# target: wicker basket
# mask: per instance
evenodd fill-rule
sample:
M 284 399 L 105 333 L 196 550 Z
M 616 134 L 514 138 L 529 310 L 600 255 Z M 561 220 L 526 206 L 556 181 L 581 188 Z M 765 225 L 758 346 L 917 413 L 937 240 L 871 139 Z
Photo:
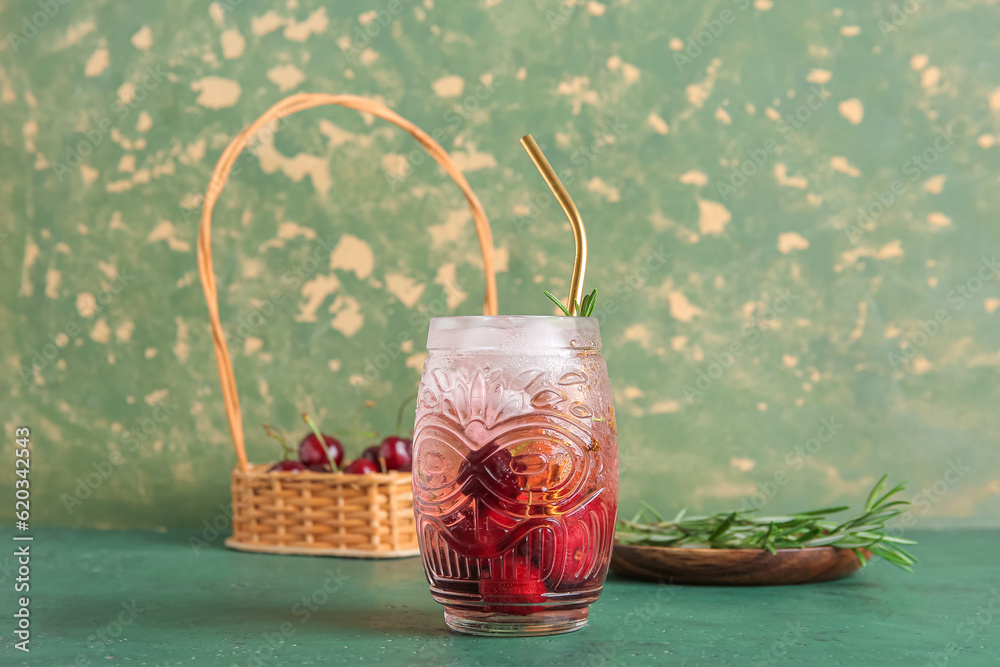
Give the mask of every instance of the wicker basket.
M 362 475 L 312 472 L 296 473 L 268 473 L 268 465 L 252 465 L 247 473 L 236 467 L 232 472 L 233 518 L 234 535 L 226 540 L 227 546 L 235 549 L 265 552 L 364 557 L 397 557 L 418 555 L 418 550 L 410 474 L 397 472 Z
M 240 153 L 257 132 L 278 120 L 303 110 L 326 105 L 344 106 L 388 121 L 408 131 L 460 187 L 472 212 L 483 257 L 485 277 L 484 315 L 497 315 L 497 302 L 492 237 L 485 211 L 463 175 L 444 149 L 429 135 L 385 106 L 366 98 L 351 95 L 297 94 L 280 101 L 244 130 L 226 148 L 215 167 L 205 195 L 198 238 L 198 268 L 207 303 L 226 413 L 238 463 L 232 472 L 233 536 L 225 541 L 229 548 L 259 552 L 380 558 L 418 555 L 410 473 L 395 472 L 361 475 L 305 471 L 297 473 L 268 471 L 269 465 L 252 465 L 247 460 L 240 404 L 229 352 L 220 317 L 211 250 L 211 218 L 213 209 Z

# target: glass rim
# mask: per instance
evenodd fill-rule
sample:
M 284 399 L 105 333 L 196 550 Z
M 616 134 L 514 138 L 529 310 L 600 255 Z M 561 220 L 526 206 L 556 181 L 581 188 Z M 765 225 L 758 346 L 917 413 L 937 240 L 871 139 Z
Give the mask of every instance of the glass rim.
M 601 340 L 598 318 L 555 315 L 508 315 L 480 316 L 449 316 L 432 318 L 429 323 L 427 350 L 456 349 L 518 349 L 523 352 L 532 349 L 547 349 L 558 348 L 582 350 L 601 350 Z
M 558 315 L 473 315 L 469 316 L 441 316 L 431 318 L 431 322 L 439 321 L 443 322 L 452 320 L 457 321 L 467 321 L 471 322 L 480 321 L 487 323 L 503 320 L 516 321 L 540 321 L 544 320 L 563 321 L 583 321 L 592 320 L 596 322 L 598 318 L 591 316 L 587 317 Z

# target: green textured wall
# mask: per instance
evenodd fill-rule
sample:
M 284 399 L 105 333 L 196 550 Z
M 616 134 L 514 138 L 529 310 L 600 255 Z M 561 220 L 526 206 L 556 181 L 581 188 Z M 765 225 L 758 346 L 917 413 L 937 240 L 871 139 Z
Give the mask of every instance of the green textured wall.
M 854 501 L 884 471 L 910 479 L 919 524 L 1000 522 L 998 226 L 1000 155 L 1000 9 L 995 1 L 886 2 L 571 0 L 194 2 L 127 3 L 108 0 L 0 1 L 0 244 L 4 422 L 3 460 L 11 462 L 14 427 L 32 427 L 35 523 L 113 527 L 197 526 L 226 502 L 232 460 L 194 254 L 200 194 L 223 147 L 239 130 L 286 93 L 310 91 L 372 95 L 431 132 L 457 157 L 491 217 L 499 256 L 502 313 L 550 313 L 542 288 L 565 293 L 572 260 L 571 235 L 517 141 L 531 131 L 561 173 L 587 220 L 592 252 L 587 283 L 604 294 L 599 311 L 618 409 L 625 507 L 644 494 L 666 507 L 721 508 L 755 502 L 769 510 Z M 384 432 L 419 377 L 429 313 L 477 314 L 483 289 L 476 240 L 459 192 L 401 130 L 340 108 L 298 114 L 246 155 L 215 212 L 215 255 L 224 321 L 238 339 L 233 352 L 253 461 L 277 456 L 258 428 L 266 420 L 291 427 L 306 408 L 332 430 L 357 429 L 354 411 L 367 398 L 379 404 L 362 421 Z M 396 339 L 404 344 L 384 371 L 365 370 Z

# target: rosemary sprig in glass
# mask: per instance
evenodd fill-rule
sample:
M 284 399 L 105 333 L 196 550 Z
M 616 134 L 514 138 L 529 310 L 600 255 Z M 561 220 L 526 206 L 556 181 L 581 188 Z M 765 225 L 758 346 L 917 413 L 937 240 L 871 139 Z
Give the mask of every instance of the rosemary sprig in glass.
M 580 317 L 590 317 L 595 307 L 597 292 L 596 287 L 592 293 L 584 296 L 582 304 L 573 299 L 573 302 L 576 307 L 576 311 Z M 559 307 L 566 316 L 570 316 L 570 312 L 562 303 L 558 298 L 546 290 L 544 294 Z
M 885 483 L 888 475 L 884 475 L 871 491 L 859 516 L 842 522 L 827 520 L 827 515 L 849 510 L 848 506 L 830 507 L 783 516 L 761 517 L 753 515 L 756 510 L 727 512 L 706 516 L 687 516 L 684 508 L 672 520 L 667 520 L 649 504 L 642 502 L 643 507 L 632 520 L 619 520 L 616 535 L 616 542 L 623 544 L 669 547 L 690 547 L 733 549 L 764 549 L 772 553 L 779 549 L 828 546 L 854 550 L 863 565 L 868 562 L 863 549 L 911 573 L 913 565 L 919 561 L 899 545 L 914 545 L 914 541 L 892 536 L 887 533 L 886 521 L 904 512 L 910 502 L 891 499 L 906 488 L 904 481 L 885 493 Z

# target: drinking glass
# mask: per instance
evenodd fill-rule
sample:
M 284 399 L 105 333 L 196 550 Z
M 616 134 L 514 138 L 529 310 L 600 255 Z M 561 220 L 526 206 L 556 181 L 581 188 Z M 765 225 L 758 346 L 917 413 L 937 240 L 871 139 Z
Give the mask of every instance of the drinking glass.
M 600 595 L 610 559 L 618 502 L 617 440 L 614 409 L 597 319 L 578 317 L 437 317 L 430 322 L 427 357 L 418 394 L 413 452 L 413 488 L 421 555 L 434 599 L 445 606 L 445 620 L 452 629 L 470 634 L 521 636 L 565 633 L 585 626 L 589 607 Z

